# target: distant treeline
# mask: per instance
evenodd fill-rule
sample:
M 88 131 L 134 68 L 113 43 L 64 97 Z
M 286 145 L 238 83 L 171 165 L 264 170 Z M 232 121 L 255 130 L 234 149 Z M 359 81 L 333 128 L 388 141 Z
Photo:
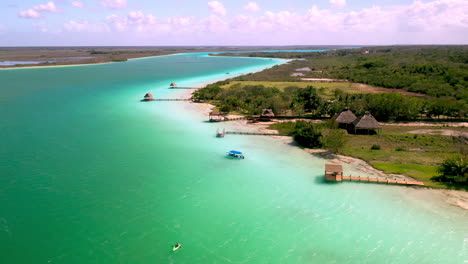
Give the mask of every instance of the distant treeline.
M 357 49 L 336 50 L 325 52 L 317 52 L 299 53 L 295 52 L 275 53 L 263 53 L 259 52 L 246 54 L 242 56 L 281 58 L 299 58 L 304 60 L 278 66 L 258 74 L 254 74 L 238 77 L 239 80 L 251 80 L 274 81 L 282 80 L 289 81 L 293 79 L 290 75 L 293 68 L 304 67 L 310 67 L 313 71 L 306 77 L 318 77 L 344 79 L 354 82 L 363 83 L 388 88 L 398 88 L 413 92 L 423 93 L 435 97 L 449 97 L 468 102 L 468 46 L 407 46 L 373 47 Z
M 322 98 L 314 87 L 301 88 L 294 86 L 287 87 L 282 90 L 275 87 L 267 87 L 260 85 L 245 85 L 237 84 L 227 88 L 221 88 L 230 81 L 222 81 L 208 86 L 194 93 L 194 99 L 212 100 L 222 112 L 236 112 L 248 115 L 260 114 L 262 109 L 271 109 L 278 115 L 308 116 L 317 118 L 324 117 L 332 117 L 343 110 L 346 105 L 357 115 L 362 115 L 366 111 L 370 111 L 379 121 L 398 120 L 414 120 L 422 118 L 446 117 L 459 118 L 467 118 L 467 104 L 460 100 L 456 101 L 452 99 L 410 97 L 395 93 L 369 94 L 349 94 L 337 89 L 331 99 Z

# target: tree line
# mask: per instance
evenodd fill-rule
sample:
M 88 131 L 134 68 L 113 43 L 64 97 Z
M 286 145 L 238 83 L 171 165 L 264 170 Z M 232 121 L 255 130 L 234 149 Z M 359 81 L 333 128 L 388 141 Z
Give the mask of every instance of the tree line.
M 222 112 L 235 112 L 247 115 L 259 115 L 263 109 L 272 109 L 276 115 L 303 116 L 318 118 L 333 117 L 347 107 L 357 115 L 362 115 L 366 111 L 370 111 L 375 118 L 380 121 L 407 121 L 420 119 L 445 117 L 458 118 L 467 118 L 467 105 L 463 100 L 455 101 L 445 98 L 425 98 L 405 96 L 397 93 L 365 94 L 350 94 L 336 89 L 332 98 L 324 98 L 320 96 L 317 89 L 312 86 L 302 88 L 295 86 L 291 86 L 281 89 L 274 87 L 266 87 L 262 85 L 246 85 L 236 84 L 226 88 L 221 88 L 230 81 L 222 81 L 208 86 L 195 92 L 193 96 L 196 99 L 213 100 Z
M 396 88 L 414 92 L 426 94 L 430 96 L 439 98 L 446 97 L 450 99 L 461 100 L 468 102 L 468 46 L 401 46 L 379 47 L 369 47 L 358 49 L 348 49 L 323 52 L 297 52 L 263 53 L 259 52 L 248 54 L 248 56 L 256 57 L 299 58 L 304 60 L 278 66 L 255 74 L 238 77 L 239 80 L 288 81 L 294 79 L 290 75 L 294 68 L 303 67 L 310 67 L 314 72 L 306 73 L 308 77 L 346 79 L 350 81 L 388 88 Z M 361 54 L 367 50 L 369 54 Z

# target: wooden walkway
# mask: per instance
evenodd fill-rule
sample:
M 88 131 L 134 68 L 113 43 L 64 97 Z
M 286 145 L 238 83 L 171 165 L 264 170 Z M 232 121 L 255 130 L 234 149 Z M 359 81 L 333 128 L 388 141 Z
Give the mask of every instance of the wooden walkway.
M 169 89 L 201 89 L 198 87 L 169 87 Z
M 180 98 L 176 98 L 170 99 L 172 98 L 169 98 L 165 99 L 158 99 L 142 100 L 143 101 L 192 101 L 192 99 L 188 98 L 189 99 Z
M 398 180 L 390 179 L 384 179 L 365 177 L 358 177 L 346 176 L 342 176 L 343 181 L 347 180 L 350 181 L 366 182 L 373 183 L 384 183 L 391 184 L 410 185 L 414 185 L 423 186 L 424 184 L 423 182 L 415 181 Z
M 225 122 L 232 121 L 244 120 L 248 120 L 252 119 L 247 117 L 243 117 L 229 118 L 225 117 L 224 119 L 218 119 L 212 118 L 208 121 L 213 122 Z
M 284 136 L 283 134 L 265 133 L 253 132 L 249 132 L 231 131 L 227 131 L 223 133 L 226 135 L 228 134 L 243 135 L 253 135 L 270 136 Z

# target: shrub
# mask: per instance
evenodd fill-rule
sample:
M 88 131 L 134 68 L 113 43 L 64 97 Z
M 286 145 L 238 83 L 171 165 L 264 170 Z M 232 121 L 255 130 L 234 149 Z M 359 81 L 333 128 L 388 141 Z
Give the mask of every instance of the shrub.
M 375 145 L 372 145 L 370 149 L 373 150 L 380 150 L 381 149 L 380 145 L 379 145 L 373 144 Z
M 297 122 L 296 125 L 296 131 L 294 137 L 295 140 L 302 146 L 309 148 L 316 148 L 321 147 L 320 137 L 322 136 L 322 132 L 320 127 L 318 125 L 308 122 Z
M 405 148 L 402 147 L 398 147 L 394 150 L 399 151 L 405 151 Z
M 458 156 L 458 157 L 447 159 L 442 163 L 438 169 L 438 171 L 440 174 L 439 176 L 433 177 L 433 179 L 445 182 L 454 182 L 459 183 L 464 185 L 468 185 L 468 161 L 465 156 Z
M 343 148 L 347 141 L 348 137 L 347 138 L 347 133 L 345 130 L 337 129 L 328 129 L 323 133 L 321 138 L 320 140 L 323 147 L 329 149 L 331 152 L 336 153 L 338 152 Z

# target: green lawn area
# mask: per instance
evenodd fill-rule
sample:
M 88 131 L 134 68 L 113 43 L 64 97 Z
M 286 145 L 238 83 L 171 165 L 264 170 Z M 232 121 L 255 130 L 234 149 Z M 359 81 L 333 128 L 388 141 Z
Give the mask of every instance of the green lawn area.
M 362 85 L 352 83 L 338 82 L 324 83 L 326 82 L 283 82 L 261 81 L 233 81 L 228 84 L 221 86 L 223 88 L 227 88 L 236 85 L 246 86 L 247 85 L 262 85 L 266 87 L 275 87 L 281 90 L 287 87 L 291 86 L 295 86 L 301 88 L 305 88 L 308 86 L 312 86 L 316 88 L 321 96 L 327 97 L 332 95 L 335 89 L 339 89 L 347 93 L 363 93 L 360 88 Z
M 430 165 L 439 165 L 443 160 L 457 155 L 457 143 L 452 137 L 437 135 L 427 135 L 387 133 L 385 126 L 382 133 L 378 135 L 348 135 L 348 140 L 341 152 L 342 154 L 359 158 L 371 162 L 409 163 L 413 164 Z M 370 148 L 375 144 L 381 148 L 374 151 Z
M 432 181 L 429 179 L 437 175 L 438 175 L 437 170 L 437 166 L 429 165 L 404 164 L 400 164 L 379 162 L 371 163 L 374 167 L 387 173 L 396 174 L 401 174 L 409 176 L 418 180 L 422 181 L 426 186 L 434 188 L 446 188 L 445 184 Z
M 371 163 L 374 167 L 387 173 L 397 174 L 401 174 L 409 176 L 423 182 L 427 187 L 443 189 L 459 189 L 468 190 L 468 187 L 455 185 L 446 184 L 431 180 L 431 178 L 438 175 L 437 168 L 438 166 L 427 165 L 407 164 L 401 164 L 378 162 Z

